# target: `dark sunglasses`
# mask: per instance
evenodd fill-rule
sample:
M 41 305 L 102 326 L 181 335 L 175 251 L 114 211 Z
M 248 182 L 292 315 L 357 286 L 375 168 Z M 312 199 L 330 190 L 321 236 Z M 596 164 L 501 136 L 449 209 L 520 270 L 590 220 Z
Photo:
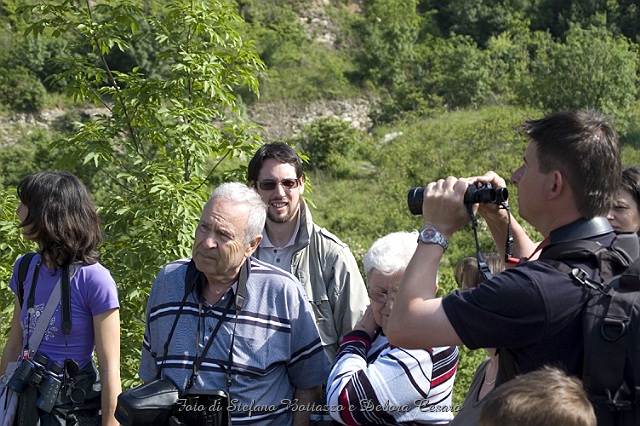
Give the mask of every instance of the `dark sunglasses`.
M 299 183 L 299 179 L 294 179 L 270 180 L 259 181 L 258 184 L 261 190 L 269 191 L 275 189 L 278 184 L 282 185 L 283 189 L 289 190 L 298 187 Z

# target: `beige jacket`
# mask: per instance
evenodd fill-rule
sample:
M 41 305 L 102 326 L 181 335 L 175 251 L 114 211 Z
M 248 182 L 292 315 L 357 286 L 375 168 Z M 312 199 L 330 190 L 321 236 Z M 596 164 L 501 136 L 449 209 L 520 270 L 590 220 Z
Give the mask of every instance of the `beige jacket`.
M 348 246 L 327 230 L 314 224 L 310 212 L 301 200 L 300 207 L 300 227 L 295 241 L 290 270 L 299 280 L 303 286 L 312 307 L 324 349 L 330 361 L 334 359 L 340 340 L 347 332 L 351 331 L 364 312 L 369 303 L 367 291 L 356 261 Z M 253 256 L 260 258 L 259 248 Z

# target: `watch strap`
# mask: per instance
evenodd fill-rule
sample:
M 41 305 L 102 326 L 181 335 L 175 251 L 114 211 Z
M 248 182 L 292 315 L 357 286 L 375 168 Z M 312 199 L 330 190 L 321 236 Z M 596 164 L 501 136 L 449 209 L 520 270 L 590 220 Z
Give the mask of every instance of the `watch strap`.
M 431 226 L 425 226 L 420 232 L 418 236 L 418 241 L 427 244 L 435 244 L 440 245 L 445 252 L 448 248 L 448 241 L 435 227 Z

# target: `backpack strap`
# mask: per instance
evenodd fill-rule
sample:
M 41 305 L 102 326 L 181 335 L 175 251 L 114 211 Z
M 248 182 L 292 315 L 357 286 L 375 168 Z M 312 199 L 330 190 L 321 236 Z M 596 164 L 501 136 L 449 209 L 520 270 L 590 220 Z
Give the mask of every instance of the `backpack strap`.
M 560 271 L 568 274 L 588 289 L 589 297 L 583 312 L 583 326 L 584 346 L 582 379 L 597 412 L 615 416 L 613 413 L 630 410 L 640 402 L 640 377 L 634 377 L 629 374 L 639 375 L 628 363 L 628 359 L 636 359 L 635 335 L 638 324 L 631 321 L 640 304 L 640 259 L 637 259 L 638 241 L 636 235 L 617 235 L 610 248 L 605 248 L 592 241 L 571 241 L 552 246 L 540 256 L 540 260 L 553 266 Z M 600 276 L 593 279 L 583 270 L 569 266 L 566 261 L 585 259 L 596 259 Z
M 619 235 L 614 240 L 610 248 L 605 247 L 596 241 L 586 240 L 574 240 L 555 244 L 544 249 L 541 254 L 539 260 L 544 261 L 550 264 L 563 272 L 567 272 L 566 268 L 559 265 L 573 261 L 588 261 L 597 262 L 599 274 L 600 282 L 603 282 L 621 273 L 629 267 L 633 260 L 637 258 L 636 253 L 638 253 L 638 238 L 634 235 L 631 240 L 625 236 Z M 573 268 L 569 267 L 570 272 Z
M 640 292 L 635 288 L 628 288 L 620 282 L 620 276 L 605 284 L 602 290 L 591 296 L 585 311 L 583 327 L 584 339 L 583 382 L 590 395 L 593 403 L 606 406 L 609 411 L 629 410 L 632 404 L 640 402 L 637 386 L 640 382 L 640 377 L 628 377 L 630 365 L 627 365 L 629 359 L 633 360 L 637 354 L 629 353 L 634 347 L 638 324 L 632 324 L 633 313 L 640 305 Z M 633 268 L 640 274 L 640 259 L 635 262 Z M 640 277 L 636 274 L 635 278 L 636 284 Z
M 620 276 L 619 281 L 619 288 L 623 290 L 640 291 L 640 258 L 635 260 L 627 270 Z
M 30 265 L 33 258 L 36 254 L 35 252 L 27 252 L 21 259 L 18 268 L 18 297 L 20 306 L 22 306 L 24 301 L 24 282 Z
M 69 335 L 72 329 L 71 312 L 70 289 L 70 274 L 75 274 L 76 269 L 72 264 L 71 267 L 73 272 L 70 271 L 70 266 L 63 267 L 61 275 L 61 293 L 62 315 L 62 330 L 64 335 Z

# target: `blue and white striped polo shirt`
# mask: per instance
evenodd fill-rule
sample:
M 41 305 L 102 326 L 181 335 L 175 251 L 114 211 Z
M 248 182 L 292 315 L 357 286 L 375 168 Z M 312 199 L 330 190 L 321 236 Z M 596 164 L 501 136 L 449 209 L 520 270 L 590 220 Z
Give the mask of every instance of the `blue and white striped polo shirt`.
M 330 366 L 324 353 L 309 303 L 298 280 L 289 273 L 251 257 L 246 290 L 246 299 L 242 311 L 238 312 L 233 347 L 232 380 L 230 391 L 233 424 L 282 425 L 291 424 L 292 401 L 296 388 L 307 389 L 324 383 L 328 376 Z M 162 377 L 171 379 L 179 388 L 184 389 L 191 375 L 197 347 L 201 353 L 217 323 L 222 317 L 229 297 L 233 297 L 233 288 L 214 306 L 203 308 L 198 340 L 199 303 L 195 291 L 189 295 L 168 348 L 167 360 L 163 359 L 164 345 L 184 295 L 184 283 L 188 263 L 187 259 L 169 263 L 161 270 L 152 287 L 147 306 L 147 321 L 143 344 L 139 375 L 144 382 L 155 379 L 162 364 Z M 203 361 L 194 389 L 226 389 L 225 375 L 236 314 L 233 304 Z

